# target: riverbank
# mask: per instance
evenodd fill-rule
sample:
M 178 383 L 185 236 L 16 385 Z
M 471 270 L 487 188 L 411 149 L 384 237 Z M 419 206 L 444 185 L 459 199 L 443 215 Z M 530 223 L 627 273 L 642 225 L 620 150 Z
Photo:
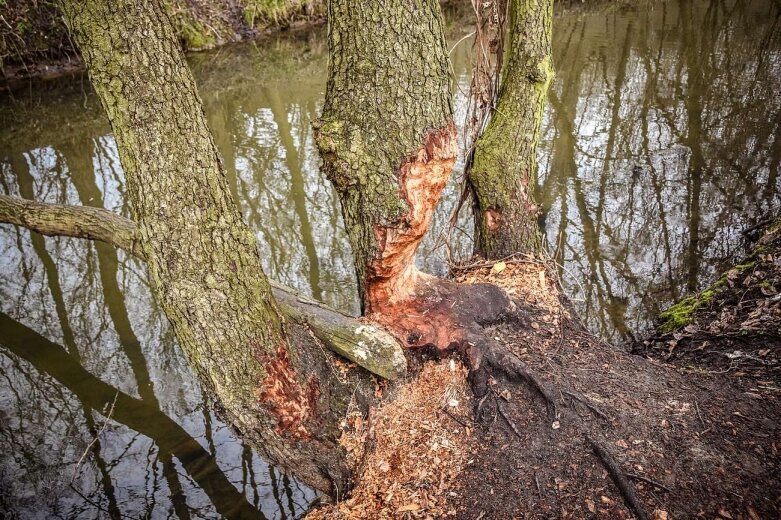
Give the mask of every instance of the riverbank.
M 326 0 L 219 0 L 212 2 L 204 0 L 166 0 L 165 4 L 169 11 L 176 32 L 183 49 L 187 51 L 207 50 L 229 43 L 252 39 L 266 34 L 315 26 L 325 21 Z M 55 3 L 21 0 L 1 3 L 0 18 L 0 88 L 17 80 L 34 77 L 54 77 L 83 69 L 83 64 L 78 52 L 68 34 L 65 24 Z
M 216 0 L 212 2 L 204 0 L 165 0 L 179 41 L 186 52 L 198 52 L 217 48 L 227 44 L 256 39 L 287 31 L 305 31 L 324 24 L 326 20 L 326 0 Z M 50 79 L 83 70 L 83 62 L 68 33 L 56 3 L 27 0 L 0 0 L 0 91 L 10 89 L 21 81 L 32 78 Z M 597 8 L 620 9 L 628 5 L 650 0 L 563 0 L 555 5 L 555 15 L 574 10 L 579 11 Z M 472 6 L 468 0 L 440 0 L 448 26 L 464 27 L 472 24 Z
M 678 365 L 693 372 L 730 373 L 735 381 L 754 392 L 759 388 L 769 388 L 777 392 L 781 376 L 781 218 L 765 220 L 765 226 L 750 230 L 755 241 L 750 252 L 703 291 L 685 298 L 661 314 L 657 331 L 635 348 L 636 352 Z

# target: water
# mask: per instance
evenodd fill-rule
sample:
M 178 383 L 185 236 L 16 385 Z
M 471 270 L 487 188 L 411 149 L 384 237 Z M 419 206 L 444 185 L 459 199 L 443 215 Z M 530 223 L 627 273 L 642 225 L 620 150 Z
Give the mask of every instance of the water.
M 543 123 L 539 196 L 546 211 L 546 232 L 569 292 L 590 328 L 618 343 L 639 334 L 667 303 L 703 285 L 744 247 L 741 232 L 779 202 L 781 147 L 781 10 L 773 1 L 669 1 L 625 6 L 582 6 L 562 12 L 555 20 L 554 60 L 557 73 Z M 7 225 L 0 227 L 0 507 L 22 518 L 217 518 L 221 516 L 297 518 L 315 493 L 268 465 L 213 414 L 210 403 L 190 371 L 149 291 L 144 265 L 107 246 L 66 238 L 45 238 Z M 235 197 L 261 245 L 265 270 L 270 276 L 344 310 L 358 311 L 351 259 L 334 191 L 319 172 L 311 125 L 322 104 L 327 56 L 322 30 L 231 47 L 191 58 L 210 124 L 227 167 Z M 101 206 L 128 216 L 123 175 L 108 126 L 84 76 L 31 84 L 0 99 L 0 188 L 2 192 L 52 202 Z M 458 171 L 445 194 L 419 261 L 424 269 L 442 275 L 446 270 L 444 251 L 433 247 L 457 199 Z M 468 41 L 453 50 L 457 116 L 463 118 L 463 94 L 468 85 Z M 452 252 L 457 256 L 470 252 L 468 215 L 463 214 Z M 454 42 L 470 29 L 454 27 Z

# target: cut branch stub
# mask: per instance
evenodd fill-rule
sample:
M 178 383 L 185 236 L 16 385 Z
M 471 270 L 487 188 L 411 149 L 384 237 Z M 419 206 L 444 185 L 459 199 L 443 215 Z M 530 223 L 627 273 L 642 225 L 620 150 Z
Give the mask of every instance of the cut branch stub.
M 295 293 L 290 289 L 272 282 L 273 293 L 283 314 L 289 319 L 307 326 L 315 337 L 326 345 L 328 349 L 356 363 L 367 370 L 389 380 L 395 380 L 407 373 L 407 362 L 400 344 L 394 336 L 377 326 L 361 322 L 352 317 L 343 314 L 320 303 Z

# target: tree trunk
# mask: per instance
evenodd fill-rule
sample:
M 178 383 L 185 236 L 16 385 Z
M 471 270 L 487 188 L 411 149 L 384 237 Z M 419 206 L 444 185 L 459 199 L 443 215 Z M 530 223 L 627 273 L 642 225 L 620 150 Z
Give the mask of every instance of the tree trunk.
M 214 390 L 229 419 L 273 461 L 295 471 L 309 485 L 337 494 L 346 486 L 350 472 L 338 441 L 341 432 L 339 425 L 359 380 L 349 374 L 342 380 L 334 375 L 333 360 L 300 325 L 286 327 L 262 269 L 255 237 L 243 221 L 230 192 L 224 169 L 207 125 L 200 98 L 163 6 L 157 2 L 64 1 L 63 7 L 68 25 L 83 54 L 93 85 L 108 115 L 127 180 L 128 193 L 137 222 L 142 252 L 148 263 L 152 288 L 195 372 Z M 370 390 L 363 384 L 357 393 L 359 401 L 363 390 Z
M 497 259 L 517 253 L 539 253 L 544 245 L 537 220 L 540 209 L 534 200 L 537 166 L 536 148 L 538 143 L 546 94 L 553 77 L 551 57 L 551 45 L 553 0 L 513 0 L 511 4 L 509 60 L 505 69 L 496 109 L 486 129 L 477 141 L 468 180 L 474 195 L 476 227 L 476 250 L 486 258 Z
M 321 120 L 317 126 L 317 143 L 323 160 L 325 172 L 339 193 L 346 228 L 354 256 L 362 305 L 365 313 L 378 312 L 389 303 L 400 301 L 411 296 L 420 277 L 413 260 L 417 246 L 427 230 L 441 191 L 447 182 L 458 151 L 451 101 L 448 55 L 443 32 L 440 8 L 436 0 L 391 1 L 380 3 L 351 0 L 335 0 L 329 3 L 329 72 L 325 103 Z

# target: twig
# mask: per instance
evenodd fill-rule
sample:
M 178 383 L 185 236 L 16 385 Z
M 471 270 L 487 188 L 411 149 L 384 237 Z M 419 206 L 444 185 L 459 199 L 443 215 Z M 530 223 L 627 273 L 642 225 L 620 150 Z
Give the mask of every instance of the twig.
M 626 473 L 626 477 L 627 476 L 635 480 L 641 481 L 649 484 L 659 488 L 669 493 L 671 490 L 665 486 L 658 482 L 646 477 L 639 475 L 631 473 Z
M 476 408 L 475 417 L 475 421 L 479 421 L 482 415 L 482 409 L 485 402 L 490 394 L 491 393 L 486 393 L 480 400 Z
M 454 44 L 449 51 L 449 54 L 452 54 L 456 47 L 462 42 L 467 39 L 476 34 L 476 31 L 473 31 L 463 37 Z
M 95 435 L 78 460 L 74 469 L 74 472 L 70 482 L 72 485 L 75 480 L 83 463 L 89 452 L 98 440 L 107 427 L 108 423 L 112 416 L 119 392 L 117 392 L 107 414 L 105 416 L 106 418 L 100 430 Z
M 697 414 L 698 417 L 703 427 L 703 428 L 707 428 L 700 411 L 697 401 L 695 399 L 695 407 Z
M 605 448 L 603 447 L 586 434 L 585 438 L 592 448 L 597 456 L 606 468 L 617 486 L 631 512 L 640 520 L 649 520 L 649 518 L 636 494 L 633 486 L 620 466 Z
M 543 499 L 543 495 L 542 491 L 538 478 L 536 471 L 534 474 L 534 479 L 538 493 L 539 497 Z
M 443 407 L 442 405 L 441 410 L 442 411 L 446 414 L 452 419 L 463 427 L 468 429 L 468 424 L 453 414 L 444 406 Z
M 499 413 L 509 425 L 513 432 L 518 438 L 522 440 L 524 439 L 514 422 L 513 422 L 505 412 L 499 401 L 496 402 Z

